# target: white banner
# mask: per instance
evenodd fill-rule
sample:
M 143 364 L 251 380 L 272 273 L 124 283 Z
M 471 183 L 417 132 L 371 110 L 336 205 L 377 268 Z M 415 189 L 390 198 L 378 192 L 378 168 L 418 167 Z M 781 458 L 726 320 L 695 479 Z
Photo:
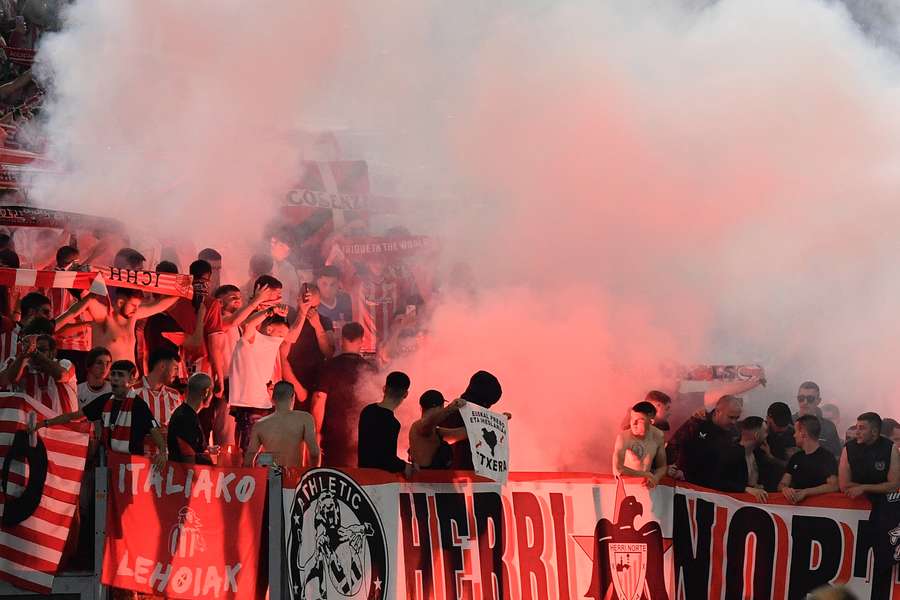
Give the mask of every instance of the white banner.
M 467 431 L 468 438 L 472 453 L 472 459 L 476 474 L 493 480 L 499 483 L 506 483 L 508 479 L 509 467 L 509 444 L 508 419 L 504 414 L 496 413 L 471 403 L 466 403 L 459 410 Z

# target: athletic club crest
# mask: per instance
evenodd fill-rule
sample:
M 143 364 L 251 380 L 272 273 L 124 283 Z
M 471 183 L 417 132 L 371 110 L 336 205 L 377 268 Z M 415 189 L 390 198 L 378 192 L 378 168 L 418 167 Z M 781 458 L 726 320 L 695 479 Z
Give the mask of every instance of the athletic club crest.
M 335 600 L 339 599 L 382 600 L 388 587 L 387 545 L 381 520 L 373 504 L 363 489 L 347 475 L 339 471 L 324 468 L 307 471 L 296 490 L 287 527 L 287 549 L 292 597 L 296 600 Z
M 643 507 L 634 496 L 625 496 L 623 483 L 620 478 L 617 493 L 617 507 L 614 522 L 604 518 L 597 523 L 594 536 L 594 563 L 591 586 L 585 596 L 602 600 L 668 600 L 665 582 L 663 559 L 664 549 L 662 532 L 658 522 L 647 522 L 637 531 L 634 526 L 634 520 L 643 514 Z

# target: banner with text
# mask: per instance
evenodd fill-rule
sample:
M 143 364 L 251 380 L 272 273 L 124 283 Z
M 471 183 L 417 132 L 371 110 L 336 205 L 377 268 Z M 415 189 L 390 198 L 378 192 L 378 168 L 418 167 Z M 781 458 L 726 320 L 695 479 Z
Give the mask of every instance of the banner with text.
M 109 507 L 102 579 L 104 584 L 174 598 L 213 598 L 251 600 L 257 597 L 258 569 L 266 492 L 266 473 L 265 469 L 214 468 L 196 465 L 169 463 L 161 474 L 153 470 L 148 459 L 111 453 Z
M 887 575 L 874 572 L 871 550 L 876 534 L 868 520 L 869 503 L 832 494 L 794 507 L 774 500 L 768 504 L 751 503 L 749 496 L 662 485 L 650 490 L 636 482 L 620 484 L 608 476 L 568 474 L 511 473 L 506 486 L 461 473 L 421 473 L 413 484 L 377 471 L 314 469 L 286 473 L 284 494 L 286 561 L 292 598 L 364 599 L 407 598 L 414 600 L 593 598 L 599 600 L 714 599 L 801 600 L 810 590 L 827 583 L 844 583 L 863 599 L 900 600 L 896 569 Z
M 476 474 L 490 479 L 499 483 L 507 483 L 509 468 L 509 444 L 508 419 L 506 415 L 494 412 L 471 403 L 467 403 L 458 410 L 465 426 L 472 453 L 472 460 Z

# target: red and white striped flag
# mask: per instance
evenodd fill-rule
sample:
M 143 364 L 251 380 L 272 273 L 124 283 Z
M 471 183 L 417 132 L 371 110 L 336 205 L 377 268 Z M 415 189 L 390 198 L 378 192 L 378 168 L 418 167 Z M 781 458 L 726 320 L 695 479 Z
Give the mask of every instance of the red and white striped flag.
M 92 293 L 104 296 L 109 295 L 103 277 L 97 272 L 86 272 L 0 268 L 0 286 L 14 287 L 16 286 L 34 288 L 56 288 L 88 290 Z
M 70 424 L 40 429 L 37 435 L 46 451 L 47 463 L 46 477 L 37 508 L 16 526 L 0 525 L 0 578 L 21 589 L 46 594 L 50 592 L 69 533 L 75 509 L 78 504 L 81 484 L 88 447 L 89 435 L 86 431 L 86 424 Z M 26 430 L 30 415 L 39 420 L 53 416 L 48 409 L 22 393 L 0 393 L 0 456 L 4 463 L 17 430 Z M 11 466 L 5 497 L 0 490 L 0 515 L 5 511 L 8 497 L 20 497 L 26 489 L 27 478 L 34 476 L 35 467 L 16 461 Z

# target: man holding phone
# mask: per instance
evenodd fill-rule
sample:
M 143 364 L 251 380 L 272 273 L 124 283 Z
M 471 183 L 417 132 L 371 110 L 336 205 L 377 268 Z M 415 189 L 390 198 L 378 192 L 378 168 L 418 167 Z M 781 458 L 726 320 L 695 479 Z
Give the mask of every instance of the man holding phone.
M 320 374 L 326 360 L 331 358 L 334 354 L 333 325 L 331 319 L 319 313 L 318 308 L 321 298 L 317 286 L 304 283 L 301 287 L 297 320 L 301 324 L 296 337 L 287 338 L 281 349 L 281 359 L 285 379 L 308 392 L 317 389 Z

